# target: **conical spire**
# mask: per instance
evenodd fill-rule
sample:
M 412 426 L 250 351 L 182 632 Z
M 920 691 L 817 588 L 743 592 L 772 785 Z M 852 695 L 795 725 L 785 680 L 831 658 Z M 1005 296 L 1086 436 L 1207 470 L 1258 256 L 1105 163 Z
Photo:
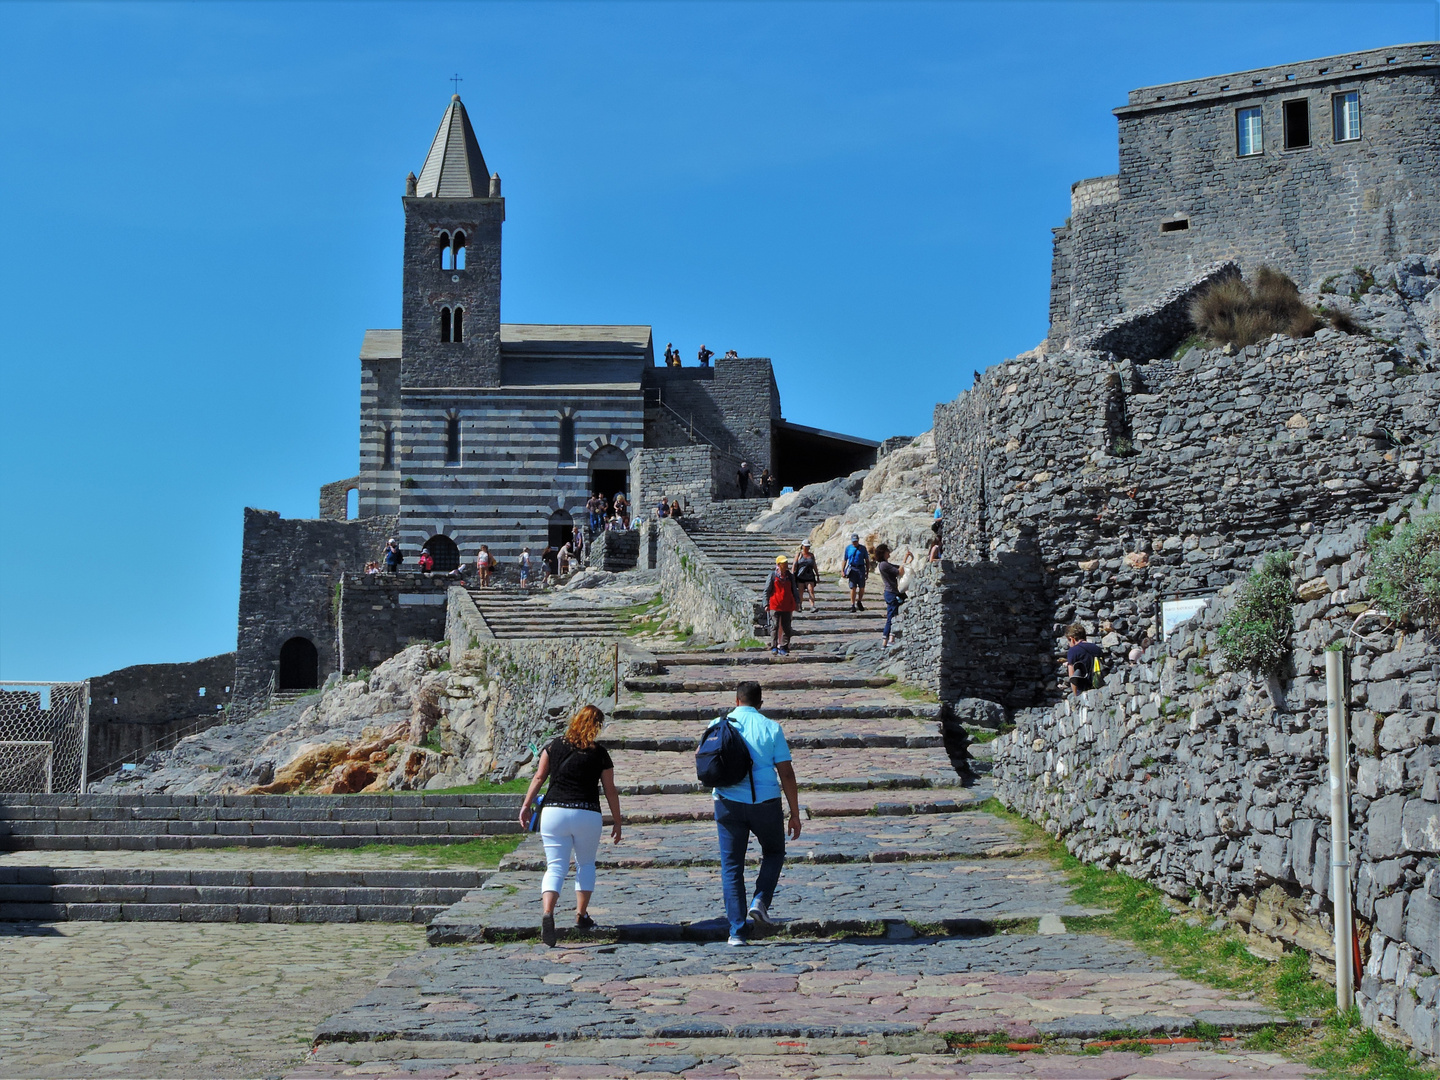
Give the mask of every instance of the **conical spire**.
M 468 116 L 458 94 L 452 98 L 441 122 L 419 176 L 416 193 L 419 197 L 460 198 L 487 198 L 490 190 L 490 176 Z

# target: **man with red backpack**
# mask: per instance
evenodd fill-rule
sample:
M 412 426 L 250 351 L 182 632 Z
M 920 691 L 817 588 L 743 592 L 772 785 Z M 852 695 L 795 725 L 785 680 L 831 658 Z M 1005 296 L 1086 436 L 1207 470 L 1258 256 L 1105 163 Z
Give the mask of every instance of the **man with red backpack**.
M 764 596 L 771 614 L 772 630 L 771 653 L 788 657 L 788 648 L 792 634 L 792 624 L 793 612 L 798 608 L 798 588 L 796 580 L 789 568 L 787 556 L 781 555 L 775 559 L 776 565 L 767 581 Z

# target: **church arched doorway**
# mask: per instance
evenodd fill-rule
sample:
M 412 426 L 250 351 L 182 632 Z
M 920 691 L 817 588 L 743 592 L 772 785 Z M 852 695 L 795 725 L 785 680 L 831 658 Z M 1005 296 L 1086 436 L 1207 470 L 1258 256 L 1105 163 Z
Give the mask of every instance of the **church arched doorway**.
M 460 564 L 460 555 L 458 547 L 452 539 L 443 535 L 432 536 L 422 547 L 429 550 L 434 561 L 433 572 L 447 573 L 458 568 Z
M 607 445 L 596 450 L 589 460 L 589 479 L 591 492 L 599 491 L 609 498 L 622 491 L 629 493 L 629 473 L 630 463 L 624 452 L 613 446 Z
M 318 672 L 318 653 L 314 644 L 306 638 L 297 636 L 285 641 L 280 650 L 277 690 L 312 689 L 319 687 Z
M 562 510 L 552 514 L 548 520 L 547 535 L 548 544 L 558 549 L 572 539 L 574 523 L 570 514 Z

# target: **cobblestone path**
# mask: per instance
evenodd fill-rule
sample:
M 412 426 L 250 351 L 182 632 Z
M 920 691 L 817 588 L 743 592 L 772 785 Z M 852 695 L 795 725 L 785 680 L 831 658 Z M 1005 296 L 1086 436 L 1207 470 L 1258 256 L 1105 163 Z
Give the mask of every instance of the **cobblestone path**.
M 95 1077 L 254 1077 L 279 1075 L 303 1062 L 314 1028 L 423 943 L 423 927 L 393 924 L 293 925 L 68 922 L 67 924 L 0 923 L 0 1075 L 8 1078 Z
M 988 793 L 988 779 L 962 783 L 941 742 L 934 705 L 845 659 L 846 645 L 881 628 L 875 612 L 855 613 L 828 591 L 819 614 L 798 619 L 794 658 L 696 651 L 662 656 L 662 673 L 628 681 L 605 737 L 611 740 L 627 823 L 623 844 L 604 847 L 592 912 L 601 927 L 595 934 L 566 931 L 569 892 L 562 898 L 559 948 L 538 943 L 540 844 L 529 838 L 485 883 L 431 922 L 428 948 L 402 961 L 374 989 L 318 1026 L 313 1055 L 291 1076 L 683 1076 L 691 1077 L 952 1076 L 1157 1077 L 1298 1076 L 1306 1070 L 1280 1056 L 1244 1050 L 1234 1036 L 1277 1019 L 1246 994 L 1227 995 L 1185 980 L 1133 946 L 1103 936 L 1068 932 L 1064 919 L 1088 913 L 1073 902 L 1065 878 L 1006 821 L 974 808 Z M 756 676 L 768 688 L 764 711 L 783 722 L 791 742 L 805 816 L 801 840 L 793 842 L 771 913 L 781 924 L 742 949 L 726 946 L 711 801 L 694 780 L 692 748 L 705 722 L 731 708 L 735 681 Z M 1156 1036 L 1190 1030 L 1198 1022 L 1222 1028 L 1228 1041 L 1174 1044 L 1146 1055 L 1081 1044 L 1124 1031 Z M 734 534 L 739 565 L 758 568 L 779 549 L 760 534 Z M 1022 1046 L 1045 1039 L 1045 1052 L 994 1053 L 960 1043 L 990 1036 Z

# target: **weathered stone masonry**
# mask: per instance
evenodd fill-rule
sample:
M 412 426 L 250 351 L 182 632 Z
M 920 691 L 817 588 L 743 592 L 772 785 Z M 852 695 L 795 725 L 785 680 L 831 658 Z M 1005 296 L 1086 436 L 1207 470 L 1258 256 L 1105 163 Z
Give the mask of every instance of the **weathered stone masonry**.
M 946 697 L 987 697 L 1013 708 L 1047 701 L 1059 688 L 1059 648 L 1064 625 L 1078 619 L 1117 653 L 1157 637 L 1160 599 L 1217 590 L 1247 569 L 1260 552 L 1298 546 L 1308 533 L 1379 515 L 1440 465 L 1432 438 L 1440 397 L 1440 373 L 1402 374 L 1392 346 L 1327 330 L 1305 342 L 1279 338 L 1237 353 L 1193 350 L 1176 362 L 1129 363 L 1096 353 L 1018 360 L 990 368 L 959 400 L 937 407 L 935 418 L 948 556 L 935 587 L 918 593 L 906 618 L 933 631 L 904 635 L 908 672 Z
M 1234 259 L 1248 272 L 1261 263 L 1273 264 L 1313 293 L 1326 276 L 1440 246 L 1440 45 L 1427 42 L 1134 90 L 1116 114 L 1119 127 L 1119 173 L 1077 183 L 1072 189 L 1072 216 L 1054 234 L 1049 339 L 1053 347 L 1077 339 L 1112 317 L 1135 310 L 1215 262 Z M 1354 141 L 1336 141 L 1333 119 L 1336 94 L 1359 94 L 1360 134 Z M 1262 122 L 1262 153 L 1238 155 L 1237 112 L 1259 108 Z M 1308 113 L 1308 145 L 1288 148 L 1283 109 L 1303 101 Z
M 1282 683 L 1224 670 L 1216 631 L 1231 602 L 1226 596 L 1132 664 L 1119 665 L 1102 688 L 1050 708 L 1018 711 L 1015 730 L 995 741 L 997 795 L 1010 806 L 1041 822 L 1080 858 L 1152 881 L 1178 899 L 1199 895 L 1248 929 L 1256 946 L 1297 945 L 1333 963 L 1325 650 L 1343 643 L 1348 647 L 1348 697 L 1351 713 L 1351 878 L 1366 956 L 1358 999 L 1367 1022 L 1395 1031 L 1426 1053 L 1440 1053 L 1440 731 L 1436 714 L 1440 659 L 1433 627 L 1402 628 L 1367 612 L 1365 528 L 1359 524 L 1306 542 L 1294 566 L 1301 601 L 1295 608 L 1293 662 Z

